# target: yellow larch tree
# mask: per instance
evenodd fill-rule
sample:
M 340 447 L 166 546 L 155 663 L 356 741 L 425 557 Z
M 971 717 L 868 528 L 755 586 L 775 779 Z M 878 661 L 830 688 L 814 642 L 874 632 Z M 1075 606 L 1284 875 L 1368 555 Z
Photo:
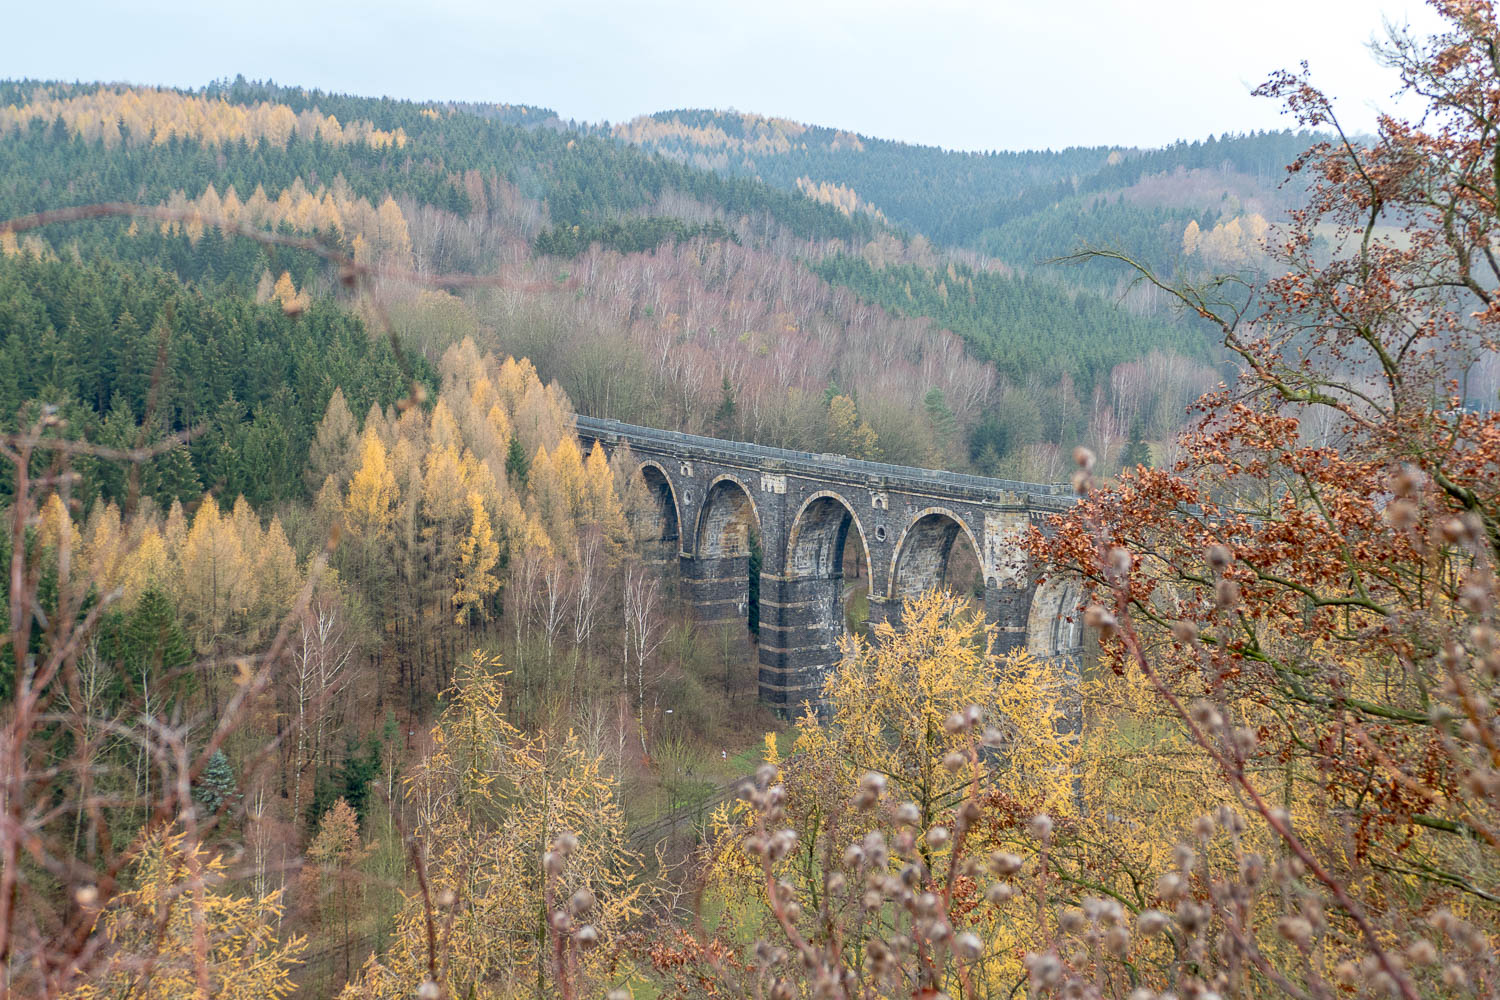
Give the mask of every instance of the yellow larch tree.
M 500 549 L 494 535 L 489 515 L 479 492 L 469 492 L 468 499 L 472 517 L 470 529 L 460 546 L 458 572 L 453 600 L 456 624 L 462 624 L 477 618 L 481 622 L 489 620 L 488 602 L 499 591 L 499 581 L 494 572 L 499 559 Z
M 239 609 L 248 609 L 247 591 L 254 587 L 253 575 L 233 521 L 222 516 L 212 495 L 206 495 L 201 502 L 179 551 L 181 571 L 181 606 L 198 650 L 206 652 L 228 633 L 231 619 Z
M 586 753 L 576 735 L 528 738 L 504 717 L 502 676 L 497 660 L 477 652 L 460 669 L 432 736 L 433 750 L 407 784 L 407 794 L 416 811 L 431 897 L 450 900 L 437 967 L 444 995 L 479 999 L 553 995 L 545 923 L 543 853 L 560 834 L 574 833 L 578 841 L 557 888 L 559 899 L 587 887 L 598 900 L 583 918 L 596 927 L 605 943 L 639 910 L 639 859 L 628 845 L 617 786 L 598 757 Z M 398 916 L 394 941 L 383 955 L 373 956 L 344 994 L 345 998 L 409 999 L 428 974 L 430 952 L 423 897 L 412 896 Z M 608 948 L 598 948 L 586 958 L 578 978 L 584 990 L 597 986 L 610 959 Z
M 279 890 L 260 897 L 236 895 L 226 884 L 228 872 L 224 860 L 189 842 L 182 833 L 157 832 L 146 841 L 130 881 L 134 887 L 116 896 L 99 917 L 103 935 L 113 950 L 98 972 L 70 994 L 68 1000 L 104 1000 L 120 996 L 139 1000 L 279 1000 L 295 991 L 289 972 L 306 950 L 305 937 L 281 938 L 278 932 L 283 910 Z
M 539 447 L 532 459 L 528 476 L 528 512 L 542 527 L 550 541 L 550 548 L 561 555 L 574 552 L 577 538 L 577 525 L 573 516 L 573 507 L 555 462 L 545 447 Z
M 615 474 L 602 445 L 596 441 L 585 462 L 583 471 L 584 523 L 597 526 L 614 549 L 629 543 L 630 534 L 623 503 L 616 490 Z
M 879 459 L 877 436 L 870 424 L 859 417 L 854 400 L 846 395 L 837 395 L 829 402 L 828 427 L 828 449 L 835 453 L 868 460 Z
M 395 478 L 388 465 L 385 445 L 372 427 L 367 428 L 361 439 L 359 465 L 351 480 L 344 506 L 345 523 L 353 535 L 377 545 L 390 537 L 397 494 Z
M 121 584 L 129 546 L 124 534 L 119 508 L 112 502 L 96 501 L 85 524 L 83 533 L 84 543 L 84 556 L 92 580 L 97 589 L 106 594 Z

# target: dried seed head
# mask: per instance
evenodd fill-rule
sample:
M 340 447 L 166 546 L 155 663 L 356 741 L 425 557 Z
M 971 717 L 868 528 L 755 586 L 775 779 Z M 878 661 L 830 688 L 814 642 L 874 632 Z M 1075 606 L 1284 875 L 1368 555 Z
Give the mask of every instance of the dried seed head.
M 1054 826 L 1050 817 L 1045 814 L 1037 814 L 1030 819 L 1028 826 L 1033 836 L 1040 840 L 1045 841 L 1049 840 L 1052 834 Z
M 851 844 L 845 851 L 843 856 L 845 867 L 851 869 L 855 869 L 862 863 L 865 855 L 863 849 L 857 844 Z
M 1092 604 L 1085 609 L 1084 616 L 1084 622 L 1088 627 L 1107 632 L 1118 626 L 1117 620 L 1112 612 L 1100 605 Z
M 928 830 L 926 834 L 927 845 L 935 849 L 941 849 L 947 846 L 951 838 L 950 832 L 947 827 L 940 825 L 935 825 Z
M 1197 641 L 1199 633 L 1198 627 L 1195 623 L 1185 620 L 1179 620 L 1172 624 L 1171 631 L 1174 638 L 1179 642 L 1185 644 L 1190 644 Z
M 1440 534 L 1444 541 L 1450 544 L 1457 544 L 1464 541 L 1468 536 L 1468 527 L 1461 517 L 1451 517 L 1443 520 L 1439 526 Z
M 1091 492 L 1092 484 L 1092 480 L 1090 475 L 1086 470 L 1079 469 L 1072 474 L 1071 483 L 1074 492 L 1080 495 L 1086 495 Z
M 1399 498 L 1411 499 L 1415 497 L 1423 484 L 1424 476 L 1420 471 L 1410 466 L 1404 466 L 1390 479 L 1389 486 L 1392 492 Z
M 967 755 L 958 750 L 953 750 L 946 754 L 943 759 L 943 766 L 948 770 L 952 772 L 957 772 L 963 769 L 967 761 Z
M 1121 546 L 1110 547 L 1107 557 L 1107 565 L 1110 571 L 1118 578 L 1122 578 L 1128 575 L 1132 568 L 1133 564 L 1132 554 L 1128 549 Z
M 908 801 L 903 803 L 897 808 L 895 818 L 898 824 L 909 826 L 915 826 L 921 822 L 921 813 L 916 804 Z
M 1216 816 L 1217 824 L 1230 833 L 1238 833 L 1243 831 L 1243 821 L 1238 812 L 1228 805 L 1224 804 L 1219 806 Z
M 982 744 L 986 747 L 992 749 L 998 749 L 1004 745 L 1004 735 L 998 728 L 991 726 L 986 727 L 982 735 Z
M 1223 725 L 1223 720 L 1215 705 L 1209 701 L 1200 700 L 1193 703 L 1189 713 L 1194 723 L 1205 729 L 1216 730 Z
M 587 888 L 580 888 L 570 896 L 569 904 L 574 914 L 581 915 L 591 910 L 596 902 L 594 894 Z
M 572 927 L 573 923 L 570 915 L 566 912 L 560 909 L 552 912 L 549 918 L 549 924 L 554 931 L 560 933 L 567 933 Z
M 1123 927 L 1116 925 L 1107 931 L 1104 938 L 1104 944 L 1107 951 L 1112 955 L 1118 958 L 1123 957 L 1129 950 L 1131 939 L 1130 932 Z
M 586 924 L 578 928 L 573 937 L 582 950 L 590 950 L 599 944 L 599 933 L 594 926 Z
M 1053 989 L 1062 981 L 1063 968 L 1060 960 L 1053 954 L 1028 953 L 1023 961 L 1033 986 L 1039 989 Z
M 763 763 L 757 769 L 755 773 L 755 779 L 758 786 L 764 788 L 768 786 L 770 782 L 774 780 L 776 775 L 776 768 L 772 765 L 768 763 Z
M 989 863 L 990 870 L 997 875 L 1006 876 L 1014 874 L 1020 870 L 1024 860 L 1016 854 L 997 850 L 991 853 Z
M 1182 900 L 1176 908 L 1176 920 L 1188 933 L 1194 933 L 1208 921 L 1209 911 L 1207 907 L 1196 903 L 1190 900 Z
M 1285 938 L 1301 947 L 1307 947 L 1311 942 L 1313 934 L 1311 923 L 1305 918 L 1298 916 L 1282 916 L 1277 923 L 1277 931 Z
M 548 851 L 543 854 L 542 865 L 545 873 L 550 876 L 557 876 L 562 872 L 565 864 L 563 857 L 555 851 Z
M 1082 446 L 1077 446 L 1072 453 L 1073 462 L 1083 471 L 1092 471 L 1097 461 L 1096 456 L 1090 449 Z
M 1383 519 L 1394 530 L 1398 532 L 1404 532 L 1414 527 L 1419 521 L 1419 510 L 1416 503 L 1407 499 L 1397 499 L 1388 504 L 1382 514 Z
M 1169 923 L 1169 916 L 1160 910 L 1148 909 L 1140 913 L 1136 919 L 1136 925 L 1141 934 L 1150 936 L 1158 934 L 1165 930 Z
M 1069 907 L 1061 910 L 1058 916 L 1059 925 L 1065 932 L 1076 935 L 1082 933 L 1087 926 L 1087 921 L 1083 911 L 1075 907 Z
M 960 732 L 966 728 L 967 724 L 964 714 L 958 711 L 953 711 L 946 717 L 944 725 L 945 730 L 951 734 Z
M 983 954 L 983 943 L 977 935 L 971 932 L 965 932 L 960 934 L 955 938 L 953 947 L 956 954 L 964 960 L 971 961 L 978 959 Z
M 1014 888 L 1008 883 L 997 882 L 990 884 L 985 893 L 986 900 L 994 905 L 1000 905 L 1010 900 L 1014 895 Z
M 1472 614 L 1480 615 L 1489 609 L 1493 601 L 1493 581 L 1485 568 L 1478 567 L 1468 571 L 1464 576 L 1459 592 L 1459 604 Z
M 1220 578 L 1215 585 L 1215 600 L 1218 607 L 1227 610 L 1238 606 L 1241 600 L 1241 594 L 1238 584 L 1233 580 L 1226 578 Z
M 446 908 L 454 905 L 457 898 L 455 893 L 450 889 L 444 889 L 437 894 L 436 901 L 439 906 Z
M 767 845 L 767 856 L 773 863 L 787 856 L 794 847 L 797 839 L 797 834 L 795 830 L 787 828 L 778 831 L 772 835 Z
M 1420 966 L 1435 963 L 1438 957 L 1437 950 L 1431 942 L 1424 938 L 1417 938 L 1407 949 L 1406 953 L 1407 957 L 1412 964 Z
M 909 828 L 905 828 L 896 833 L 895 850 L 899 857 L 910 857 L 915 851 L 916 845 L 916 832 Z
M 417 997 L 421 1000 L 437 1000 L 440 996 L 440 990 L 437 984 L 431 979 L 426 979 L 419 986 L 417 990 Z
M 1232 551 L 1225 545 L 1217 543 L 1209 546 L 1205 553 L 1205 557 L 1210 566 L 1216 571 L 1221 572 L 1230 565 L 1233 560 Z
M 554 843 L 554 850 L 566 856 L 576 850 L 579 845 L 578 837 L 574 833 L 568 832 L 564 832 L 557 837 Z
M 884 775 L 872 771 L 865 773 L 861 780 L 861 788 L 877 797 L 883 794 L 887 785 L 887 780 Z
M 79 906 L 85 909 L 91 908 L 97 904 L 99 897 L 99 893 L 96 887 L 92 885 L 87 885 L 79 887 L 75 890 L 74 895 L 75 900 Z
M 1166 872 L 1159 877 L 1156 887 L 1158 895 L 1163 899 L 1169 901 L 1177 900 L 1186 890 L 1186 882 L 1178 872 Z

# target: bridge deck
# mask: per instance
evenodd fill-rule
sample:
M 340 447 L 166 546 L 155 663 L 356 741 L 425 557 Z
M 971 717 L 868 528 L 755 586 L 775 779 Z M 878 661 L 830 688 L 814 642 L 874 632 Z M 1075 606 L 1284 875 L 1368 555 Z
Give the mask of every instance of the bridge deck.
M 776 465 L 789 472 L 822 478 L 835 474 L 851 482 L 882 480 L 894 485 L 930 489 L 936 487 L 983 495 L 1024 494 L 1045 506 L 1061 509 L 1074 503 L 1072 488 L 1067 484 L 1043 484 L 986 477 L 854 459 L 839 455 L 811 453 L 633 425 L 614 420 L 579 415 L 576 419 L 579 432 L 586 437 L 600 437 L 657 444 L 675 450 L 689 449 L 717 460 L 740 464 Z

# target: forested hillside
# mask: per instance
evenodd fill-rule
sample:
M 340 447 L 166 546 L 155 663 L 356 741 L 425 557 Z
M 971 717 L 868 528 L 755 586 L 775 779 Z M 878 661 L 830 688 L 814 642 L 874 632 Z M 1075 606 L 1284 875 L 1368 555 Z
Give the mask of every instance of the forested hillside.
M 1116 399 L 1114 368 L 1156 353 L 1200 364 L 1210 359 L 1191 330 L 1147 302 L 1124 314 L 1095 290 L 1040 281 L 973 257 L 950 261 L 925 238 L 837 202 L 812 185 L 777 187 L 738 173 L 698 169 L 562 122 L 544 108 L 430 105 L 325 94 L 236 80 L 193 93 L 23 82 L 0 84 L 0 217 L 113 201 L 156 207 L 160 217 L 95 219 L 0 235 L 0 249 L 11 257 L 70 258 L 93 270 L 131 268 L 148 284 L 174 276 L 196 301 L 249 297 L 305 307 L 335 301 L 375 328 L 391 323 L 429 363 L 465 334 L 501 351 L 526 351 L 586 412 L 812 450 L 856 450 L 894 462 L 970 468 L 1039 480 L 1060 475 L 1057 457 L 1085 437 L 1105 455 L 1117 454 L 1132 430 L 1131 405 Z M 448 295 L 394 280 L 352 298 L 310 246 L 269 246 L 235 235 L 241 227 L 314 242 L 363 264 L 427 275 L 477 275 L 478 287 Z M 1002 401 L 1023 414 L 1050 406 L 1058 378 L 1070 417 L 1022 422 L 1008 434 L 977 434 L 982 412 Z M 31 283 L 51 331 L 65 341 L 74 304 L 58 298 L 62 285 Z M 22 370 L 46 369 L 50 339 L 10 337 L 10 356 Z M 217 418 L 269 422 L 268 401 L 247 388 Z M 833 398 L 846 398 L 875 436 L 850 437 L 834 425 Z M 1068 157 L 1020 156 L 1007 176 L 1044 177 Z M 92 385 L 76 400 L 102 422 L 115 400 Z M 292 480 L 284 470 L 255 486 L 256 495 L 282 497 Z M 161 428 L 178 432 L 199 410 L 154 413 Z M 130 311 L 122 329 L 163 324 L 162 302 L 142 316 Z M 967 294 L 943 300 L 955 265 Z M 995 170 L 974 196 L 1000 192 Z M 880 278 L 851 269 L 862 258 Z M 122 306 L 98 312 L 117 324 Z M 1212 379 L 1204 367 L 1191 384 Z
M 693 1000 L 710 997 L 1091 1000 L 1495 1000 L 1500 970 L 1500 411 L 1493 406 L 1500 351 L 1499 19 L 1487 4 L 1440 1 L 1441 36 L 1392 29 L 1384 54 L 1420 115 L 1358 142 L 1313 144 L 1337 115 L 1304 73 L 1278 73 L 1264 88 L 1306 129 L 1134 148 L 959 154 L 743 114 L 679 110 L 611 127 L 565 121 L 544 107 L 379 100 L 233 79 L 195 90 L 32 81 L 0 82 L 0 911 L 0 999 Z M 580 439 L 579 413 L 838 455 L 1072 485 L 1066 492 L 932 475 L 893 505 L 881 477 L 816 493 L 776 472 L 646 468 L 621 441 Z M 791 719 L 769 705 L 794 673 L 822 684 Z
M 1191 218 L 1204 227 L 1247 210 L 1274 216 L 1301 199 L 1299 189 L 1280 190 L 1288 165 L 1310 144 L 1310 133 L 1290 131 L 1236 135 L 1180 142 L 1161 149 L 1093 147 L 1046 151 L 961 152 L 913 145 L 758 115 L 700 110 L 666 111 L 615 126 L 611 133 L 621 140 L 689 164 L 736 176 L 756 177 L 784 190 L 803 190 L 854 215 L 872 214 L 942 244 L 978 250 L 1016 266 L 1027 267 L 1073 252 L 1081 241 L 1174 257 L 1183 228 Z

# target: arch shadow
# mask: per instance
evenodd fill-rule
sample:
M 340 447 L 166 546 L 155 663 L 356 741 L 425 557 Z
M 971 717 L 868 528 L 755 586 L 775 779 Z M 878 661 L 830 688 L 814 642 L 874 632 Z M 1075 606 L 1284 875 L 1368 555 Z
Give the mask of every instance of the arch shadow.
M 983 549 L 967 523 L 952 510 L 944 507 L 928 507 L 916 513 L 903 530 L 894 547 L 888 578 L 886 600 L 898 608 L 901 601 L 943 586 L 947 576 L 954 543 L 961 534 L 968 540 L 976 565 L 981 565 Z

